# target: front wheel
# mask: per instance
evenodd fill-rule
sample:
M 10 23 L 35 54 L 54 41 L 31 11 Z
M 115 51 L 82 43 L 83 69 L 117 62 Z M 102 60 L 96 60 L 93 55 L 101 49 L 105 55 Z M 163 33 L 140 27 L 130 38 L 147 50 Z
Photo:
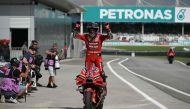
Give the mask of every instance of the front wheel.
M 95 109 L 92 102 L 91 97 L 92 97 L 92 93 L 90 92 L 85 92 L 84 97 L 84 101 L 85 99 L 84 104 L 85 104 L 84 109 Z

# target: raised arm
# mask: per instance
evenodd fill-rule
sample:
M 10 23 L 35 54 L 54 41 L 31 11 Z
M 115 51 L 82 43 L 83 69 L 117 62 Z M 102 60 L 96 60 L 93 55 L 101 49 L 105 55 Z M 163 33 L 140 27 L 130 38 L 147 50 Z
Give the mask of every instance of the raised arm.
M 113 37 L 113 35 L 111 31 L 110 26 L 107 22 L 104 26 L 106 30 L 107 34 L 108 35 L 102 35 L 101 39 L 104 40 L 108 39 L 112 39 Z
M 85 35 L 83 34 L 79 34 L 80 28 L 80 24 L 78 23 L 76 23 L 74 28 L 73 31 L 73 38 L 84 40 L 85 40 Z
M 78 33 L 79 35 L 80 28 L 80 24 L 78 23 L 76 23 L 74 28 L 73 31 L 73 38 L 77 38 Z

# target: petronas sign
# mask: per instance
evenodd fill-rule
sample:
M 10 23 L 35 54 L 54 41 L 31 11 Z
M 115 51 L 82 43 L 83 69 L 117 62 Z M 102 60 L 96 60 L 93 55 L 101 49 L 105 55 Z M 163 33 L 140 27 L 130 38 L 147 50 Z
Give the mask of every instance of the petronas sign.
M 84 7 L 86 10 L 83 15 L 84 21 L 89 22 L 172 22 L 180 22 L 189 23 L 190 21 L 189 15 L 190 13 L 190 8 L 176 7 L 117 7 L 113 6 L 115 7 Z
M 134 21 L 141 20 L 173 20 L 172 15 L 172 10 L 170 9 L 164 9 L 166 10 L 160 9 L 100 9 L 100 19 L 115 19 L 115 20 L 119 19 L 130 20 L 136 20 Z

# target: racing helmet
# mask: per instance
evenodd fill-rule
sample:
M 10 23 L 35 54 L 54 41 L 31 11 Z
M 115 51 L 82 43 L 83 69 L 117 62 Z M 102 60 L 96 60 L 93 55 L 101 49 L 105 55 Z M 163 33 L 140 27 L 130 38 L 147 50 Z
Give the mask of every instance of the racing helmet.
M 88 33 L 89 31 L 89 36 L 92 38 L 96 36 L 99 29 L 99 25 L 96 23 L 90 23 L 87 25 Z

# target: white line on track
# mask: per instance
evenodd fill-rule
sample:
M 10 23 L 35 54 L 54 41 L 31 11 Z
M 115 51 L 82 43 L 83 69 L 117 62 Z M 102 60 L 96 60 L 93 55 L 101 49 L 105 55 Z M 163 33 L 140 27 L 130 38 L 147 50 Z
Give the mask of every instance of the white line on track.
M 148 78 L 144 76 L 138 74 L 130 70 L 125 66 L 122 64 L 120 64 L 128 60 L 128 58 L 127 58 L 124 60 L 119 62 L 118 64 L 124 68 L 126 70 L 132 74 L 133 74 L 139 77 L 151 82 L 159 85 L 174 91 L 176 92 L 184 95 L 190 97 L 190 94 L 182 91 L 174 88 L 170 86 L 164 84 L 156 81 Z
M 122 81 L 128 85 L 140 94 L 148 100 L 157 106 L 161 109 L 168 109 L 168 108 L 160 103 L 149 96 L 143 92 L 131 83 L 126 80 L 114 71 L 110 64 L 110 63 L 118 60 L 120 59 L 116 59 L 112 60 L 108 62 L 107 61 L 107 65 L 111 72 Z
M 188 66 L 184 63 L 180 61 L 176 60 L 175 61 L 185 66 L 190 67 L 190 66 Z

